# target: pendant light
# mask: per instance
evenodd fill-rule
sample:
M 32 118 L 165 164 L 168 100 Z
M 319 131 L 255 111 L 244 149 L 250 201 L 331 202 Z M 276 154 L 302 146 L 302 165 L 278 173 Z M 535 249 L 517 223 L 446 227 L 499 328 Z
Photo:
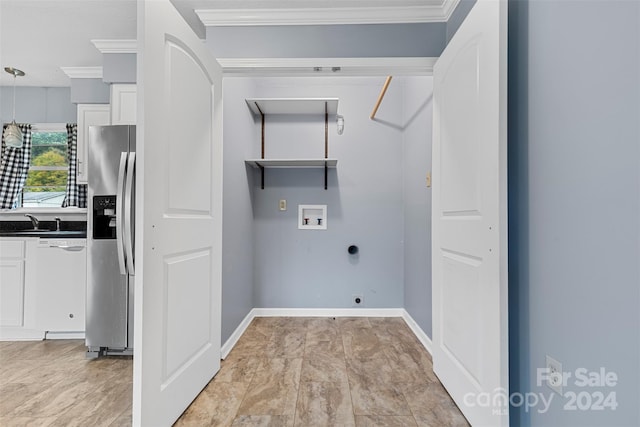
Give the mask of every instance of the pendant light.
M 21 131 L 15 120 L 15 107 L 16 85 L 15 85 L 17 76 L 23 76 L 26 74 L 24 72 L 18 69 L 11 67 L 5 67 L 4 70 L 8 73 L 14 75 L 13 94 L 13 119 L 11 123 L 5 128 L 3 136 L 6 145 L 10 147 L 21 148 L 23 144 L 23 136 Z

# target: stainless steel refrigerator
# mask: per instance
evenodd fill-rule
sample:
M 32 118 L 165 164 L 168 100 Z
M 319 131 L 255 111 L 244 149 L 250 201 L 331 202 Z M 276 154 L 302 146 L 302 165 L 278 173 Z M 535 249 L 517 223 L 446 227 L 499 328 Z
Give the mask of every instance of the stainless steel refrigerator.
M 88 156 L 88 209 L 87 242 L 88 249 L 86 319 L 86 334 L 87 358 L 94 358 L 104 355 L 133 355 L 133 305 L 134 285 L 135 163 L 135 126 L 118 125 L 114 126 L 90 126 L 87 148 Z

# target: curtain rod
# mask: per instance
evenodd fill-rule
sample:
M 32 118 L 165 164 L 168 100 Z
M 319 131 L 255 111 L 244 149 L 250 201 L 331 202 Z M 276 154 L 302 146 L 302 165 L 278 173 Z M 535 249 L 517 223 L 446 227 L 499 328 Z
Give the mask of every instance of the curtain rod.
M 392 79 L 392 76 L 387 76 L 386 80 L 373 110 L 370 116 L 371 121 L 372 120 L 374 119 L 378 109 L 384 97 L 390 83 Z

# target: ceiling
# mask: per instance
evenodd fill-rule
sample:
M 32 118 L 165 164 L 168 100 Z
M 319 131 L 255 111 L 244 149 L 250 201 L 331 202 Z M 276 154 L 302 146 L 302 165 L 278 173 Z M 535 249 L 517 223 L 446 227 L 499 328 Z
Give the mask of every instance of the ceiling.
M 59 67 L 94 67 L 102 65 L 102 55 L 90 40 L 124 40 L 136 38 L 136 0 L 0 0 L 0 64 L 3 68 L 9 66 L 21 69 L 26 73 L 26 77 L 19 77 L 15 83 L 19 86 L 70 86 L 69 78 Z M 404 9 L 405 13 L 412 8 L 443 8 L 444 3 L 457 3 L 457 0 L 171 0 L 183 16 L 202 36 L 204 27 L 194 10 L 207 9 L 224 9 L 228 16 L 241 16 L 245 12 L 268 11 L 273 15 L 273 9 L 313 9 L 317 11 L 337 10 L 382 9 L 390 16 Z M 0 72 L 0 85 L 13 85 L 13 79 L 11 74 Z

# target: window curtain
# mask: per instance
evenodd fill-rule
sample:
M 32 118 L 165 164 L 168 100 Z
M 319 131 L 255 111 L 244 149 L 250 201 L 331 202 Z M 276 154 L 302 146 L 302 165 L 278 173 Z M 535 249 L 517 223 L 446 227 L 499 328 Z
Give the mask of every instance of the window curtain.
M 10 147 L 6 146 L 4 139 L 4 129 L 7 125 L 4 124 L 0 158 L 0 209 L 9 209 L 17 207 L 19 196 L 24 186 L 30 165 L 31 149 L 31 124 L 18 124 L 23 134 L 23 146 L 20 148 Z
M 68 175 L 65 200 L 62 202 L 62 207 L 72 207 L 87 208 L 87 186 L 83 184 L 77 184 L 77 124 L 66 124 L 67 132 L 68 154 L 69 164 Z

